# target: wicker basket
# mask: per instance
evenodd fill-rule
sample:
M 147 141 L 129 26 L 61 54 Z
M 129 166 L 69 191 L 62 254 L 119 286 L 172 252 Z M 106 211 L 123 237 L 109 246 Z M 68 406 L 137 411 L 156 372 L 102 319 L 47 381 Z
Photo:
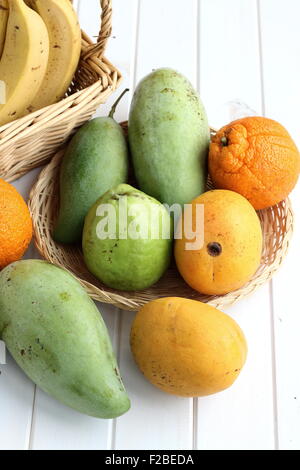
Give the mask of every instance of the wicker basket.
M 47 107 L 0 127 L 0 176 L 8 181 L 16 179 L 36 167 L 47 161 L 60 146 L 67 141 L 71 134 L 94 114 L 98 106 L 106 101 L 109 96 L 119 85 L 122 77 L 119 71 L 103 56 L 107 41 L 111 33 L 112 0 L 100 0 L 102 10 L 101 21 L 101 29 L 96 44 L 82 31 L 82 48 L 81 57 L 76 74 L 68 91 L 69 96 L 57 103 Z
M 58 211 L 59 177 L 59 170 L 61 161 L 65 150 L 61 150 L 55 156 L 48 166 L 42 171 L 30 194 L 29 206 L 33 221 L 35 243 L 38 250 L 43 257 L 52 263 L 68 270 L 74 274 L 85 288 L 87 292 L 93 299 L 101 302 L 113 304 L 118 307 L 125 310 L 136 310 L 149 301 L 157 298 L 176 295 L 206 302 L 219 308 L 232 304 L 253 292 L 266 282 L 271 279 L 280 266 L 287 253 L 293 230 L 293 214 L 289 198 L 274 206 L 258 212 L 264 236 L 264 244 L 260 267 L 251 280 L 243 287 L 226 295 L 218 296 L 209 296 L 200 294 L 189 287 L 180 276 L 174 264 L 169 269 L 160 281 L 149 289 L 137 292 L 126 292 L 118 291 L 108 288 L 90 273 L 85 265 L 82 252 L 80 247 L 60 245 L 54 242 L 51 235 Z

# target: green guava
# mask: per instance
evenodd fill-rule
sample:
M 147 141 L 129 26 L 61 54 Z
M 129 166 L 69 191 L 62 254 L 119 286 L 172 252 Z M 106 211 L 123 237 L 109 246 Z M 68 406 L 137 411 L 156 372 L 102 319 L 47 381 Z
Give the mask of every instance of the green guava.
M 129 291 L 142 290 L 149 287 L 159 280 L 166 270 L 170 262 L 172 250 L 173 232 L 172 219 L 167 209 L 160 202 L 140 191 L 126 184 L 122 184 L 107 192 L 93 205 L 86 216 L 83 233 L 83 251 L 85 262 L 90 272 L 108 286 L 120 290 Z

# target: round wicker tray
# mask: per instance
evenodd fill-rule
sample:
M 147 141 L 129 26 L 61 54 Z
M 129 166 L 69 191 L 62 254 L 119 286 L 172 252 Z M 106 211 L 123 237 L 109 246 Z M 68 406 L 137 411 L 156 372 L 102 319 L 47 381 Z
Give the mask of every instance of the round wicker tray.
M 57 103 L 47 107 L 0 127 L 0 177 L 8 181 L 13 181 L 48 160 L 59 147 L 69 139 L 70 135 L 93 115 L 100 104 L 104 103 L 113 92 L 120 84 L 122 77 L 120 73 L 104 56 L 105 48 L 111 33 L 112 7 L 111 9 L 112 0 L 100 0 L 101 10 L 101 27 L 96 45 L 82 30 L 82 45 L 81 58 L 74 79 L 67 93 L 68 97 Z
M 209 296 L 200 294 L 189 287 L 179 275 L 174 262 L 160 281 L 149 289 L 137 292 L 126 292 L 114 290 L 107 287 L 91 274 L 86 268 L 80 246 L 68 246 L 57 244 L 52 238 L 52 229 L 57 216 L 59 197 L 59 171 L 62 158 L 64 154 L 64 149 L 57 153 L 49 164 L 42 171 L 30 194 L 29 207 L 33 220 L 35 245 L 42 256 L 47 260 L 56 265 L 68 270 L 75 275 L 93 299 L 102 302 L 112 304 L 124 310 L 136 310 L 146 303 L 159 297 L 174 296 L 186 297 L 208 303 L 218 308 L 232 304 L 249 295 L 270 279 L 277 271 L 286 256 L 293 231 L 293 211 L 288 198 L 277 205 L 264 210 L 258 211 L 264 237 L 264 243 L 260 267 L 251 280 L 241 288 L 225 295 L 219 296 Z M 126 122 L 123 127 L 126 134 Z

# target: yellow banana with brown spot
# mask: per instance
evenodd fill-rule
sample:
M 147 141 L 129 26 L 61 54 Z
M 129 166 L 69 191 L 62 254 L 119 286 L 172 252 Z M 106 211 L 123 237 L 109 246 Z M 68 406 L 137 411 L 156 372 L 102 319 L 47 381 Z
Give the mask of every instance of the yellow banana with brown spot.
M 5 83 L 6 93 L 6 103 L 0 105 L 0 126 L 21 117 L 30 111 L 28 108 L 39 90 L 47 69 L 49 53 L 49 39 L 47 29 L 41 17 L 34 11 L 27 6 L 23 0 L 9 0 L 9 15 L 7 27 L 5 44 L 0 63 L 0 80 Z
M 69 0 L 27 0 L 31 7 L 35 9 L 40 15 L 47 26 L 50 43 L 49 60 L 46 74 L 40 90 L 31 104 L 31 111 L 36 110 L 52 104 L 59 101 L 64 97 L 66 92 L 70 85 L 77 68 L 81 51 L 81 32 L 77 16 Z
M 1 58 L 5 42 L 7 26 L 8 18 L 9 11 L 8 0 L 0 0 L 0 58 Z

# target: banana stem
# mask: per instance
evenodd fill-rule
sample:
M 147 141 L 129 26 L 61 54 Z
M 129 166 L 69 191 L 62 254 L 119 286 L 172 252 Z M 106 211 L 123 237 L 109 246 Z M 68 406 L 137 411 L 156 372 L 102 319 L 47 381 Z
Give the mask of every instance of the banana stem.
M 128 88 L 126 89 L 125 89 L 113 105 L 110 112 L 108 116 L 109 117 L 113 119 L 114 117 L 115 112 L 117 107 L 119 103 L 123 97 L 129 90 Z

